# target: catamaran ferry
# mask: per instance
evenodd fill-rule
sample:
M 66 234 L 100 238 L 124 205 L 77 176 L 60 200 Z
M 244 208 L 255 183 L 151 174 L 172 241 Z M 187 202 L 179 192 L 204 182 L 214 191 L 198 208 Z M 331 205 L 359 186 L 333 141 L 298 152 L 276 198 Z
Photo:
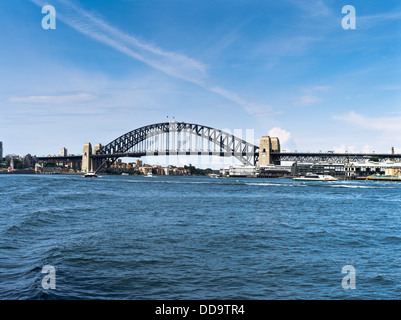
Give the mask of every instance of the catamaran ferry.
M 307 174 L 304 176 L 293 178 L 294 181 L 337 181 L 339 180 L 329 175 L 323 175 L 311 174 Z

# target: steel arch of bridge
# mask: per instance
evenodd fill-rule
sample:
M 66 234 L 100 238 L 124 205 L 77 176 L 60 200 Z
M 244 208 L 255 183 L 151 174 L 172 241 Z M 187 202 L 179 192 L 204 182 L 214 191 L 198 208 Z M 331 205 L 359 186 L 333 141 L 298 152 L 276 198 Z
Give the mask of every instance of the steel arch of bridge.
M 166 122 L 148 125 L 141 127 L 126 133 L 100 148 L 94 156 L 97 166 L 96 172 L 107 168 L 115 162 L 118 158 L 126 156 L 147 156 L 170 155 L 214 155 L 227 157 L 232 156 L 236 158 L 245 165 L 256 165 L 258 160 L 259 147 L 248 142 L 229 133 L 217 129 L 202 125 L 182 122 Z M 192 141 L 192 146 L 195 142 L 195 149 L 188 151 L 180 151 L 174 147 L 175 141 L 170 141 L 170 133 L 188 133 L 190 138 L 195 137 L 195 141 Z M 160 135 L 164 135 L 166 139 L 164 150 L 150 150 L 145 141 Z M 199 138 L 206 140 L 209 147 L 213 147 L 213 150 L 203 150 L 198 147 Z M 142 146 L 142 150 L 138 149 Z

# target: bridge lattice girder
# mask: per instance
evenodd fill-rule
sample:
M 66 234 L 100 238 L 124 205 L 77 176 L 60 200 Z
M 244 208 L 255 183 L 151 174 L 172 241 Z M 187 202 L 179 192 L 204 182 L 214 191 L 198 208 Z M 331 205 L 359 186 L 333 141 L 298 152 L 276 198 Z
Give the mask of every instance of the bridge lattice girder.
M 155 136 L 178 132 L 189 133 L 193 136 L 202 138 L 210 142 L 211 145 L 224 156 L 233 156 L 246 165 L 256 165 L 258 160 L 258 153 L 259 147 L 252 144 L 229 133 L 213 128 L 201 125 L 182 122 L 165 122 L 145 126 L 126 133 L 102 147 L 97 153 L 98 157 L 104 158 L 108 156 L 107 158 L 102 160 L 97 171 L 109 166 L 122 154 L 127 153 L 142 142 Z M 165 152 L 169 154 L 174 150 L 170 149 L 171 146 L 167 140 Z M 145 150 L 148 155 L 152 155 L 152 150 Z M 201 150 L 193 150 L 195 155 Z
M 390 161 L 395 162 L 401 162 L 401 154 L 394 154 L 356 153 L 322 153 L 304 152 L 306 153 L 298 152 L 290 152 L 282 153 L 272 152 L 271 156 L 274 161 L 291 161 L 289 162 L 297 161 L 301 163 L 304 162 L 317 162 L 326 161 L 342 163 L 366 161 L 372 158 L 376 158 L 380 162 L 386 162 Z

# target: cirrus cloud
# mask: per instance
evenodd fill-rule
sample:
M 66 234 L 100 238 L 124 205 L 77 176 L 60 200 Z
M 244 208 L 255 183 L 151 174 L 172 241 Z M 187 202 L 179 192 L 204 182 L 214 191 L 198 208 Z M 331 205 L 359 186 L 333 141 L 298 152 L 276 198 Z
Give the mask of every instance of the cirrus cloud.
M 307 106 L 312 104 L 317 103 L 322 101 L 322 99 L 316 96 L 310 95 L 305 95 L 301 97 L 299 99 L 293 103 L 294 105 L 303 106 Z
M 97 41 L 134 59 L 142 62 L 154 69 L 164 73 L 172 77 L 189 82 L 221 96 L 239 105 L 247 112 L 251 115 L 256 116 L 262 110 L 269 109 L 266 111 L 271 112 L 271 109 L 264 106 L 256 106 L 257 110 L 255 115 L 255 104 L 244 99 L 235 92 L 210 84 L 212 82 L 207 73 L 207 66 L 202 62 L 179 53 L 162 49 L 156 45 L 144 41 L 132 35 L 128 34 L 113 26 L 94 14 L 87 11 L 70 0 L 54 0 L 55 4 L 60 8 L 57 17 L 66 24 L 78 32 L 87 36 L 92 39 Z M 43 6 L 48 3 L 44 0 L 29 0 L 39 6 Z
M 393 117 L 386 117 L 380 116 L 370 117 L 365 115 L 359 114 L 353 111 L 351 111 L 346 114 L 338 116 L 333 116 L 334 119 L 339 120 L 348 124 L 366 129 L 387 132 L 394 132 L 401 133 L 401 116 Z
M 77 93 L 79 94 L 61 95 L 55 95 L 21 96 L 13 96 L 8 99 L 9 102 L 25 103 L 44 104 L 61 104 L 75 102 L 80 102 L 89 101 L 93 100 L 97 98 L 97 96 L 92 94 L 86 93 Z

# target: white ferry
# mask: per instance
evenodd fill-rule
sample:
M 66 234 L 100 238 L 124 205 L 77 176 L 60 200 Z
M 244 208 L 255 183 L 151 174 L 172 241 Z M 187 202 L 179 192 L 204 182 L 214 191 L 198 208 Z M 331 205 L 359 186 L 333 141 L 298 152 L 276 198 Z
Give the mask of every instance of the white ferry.
M 304 176 L 294 178 L 291 180 L 298 181 L 337 181 L 339 180 L 329 175 L 323 175 L 311 174 L 309 173 Z
M 89 172 L 85 173 L 84 177 L 97 177 L 97 174 L 94 172 Z

